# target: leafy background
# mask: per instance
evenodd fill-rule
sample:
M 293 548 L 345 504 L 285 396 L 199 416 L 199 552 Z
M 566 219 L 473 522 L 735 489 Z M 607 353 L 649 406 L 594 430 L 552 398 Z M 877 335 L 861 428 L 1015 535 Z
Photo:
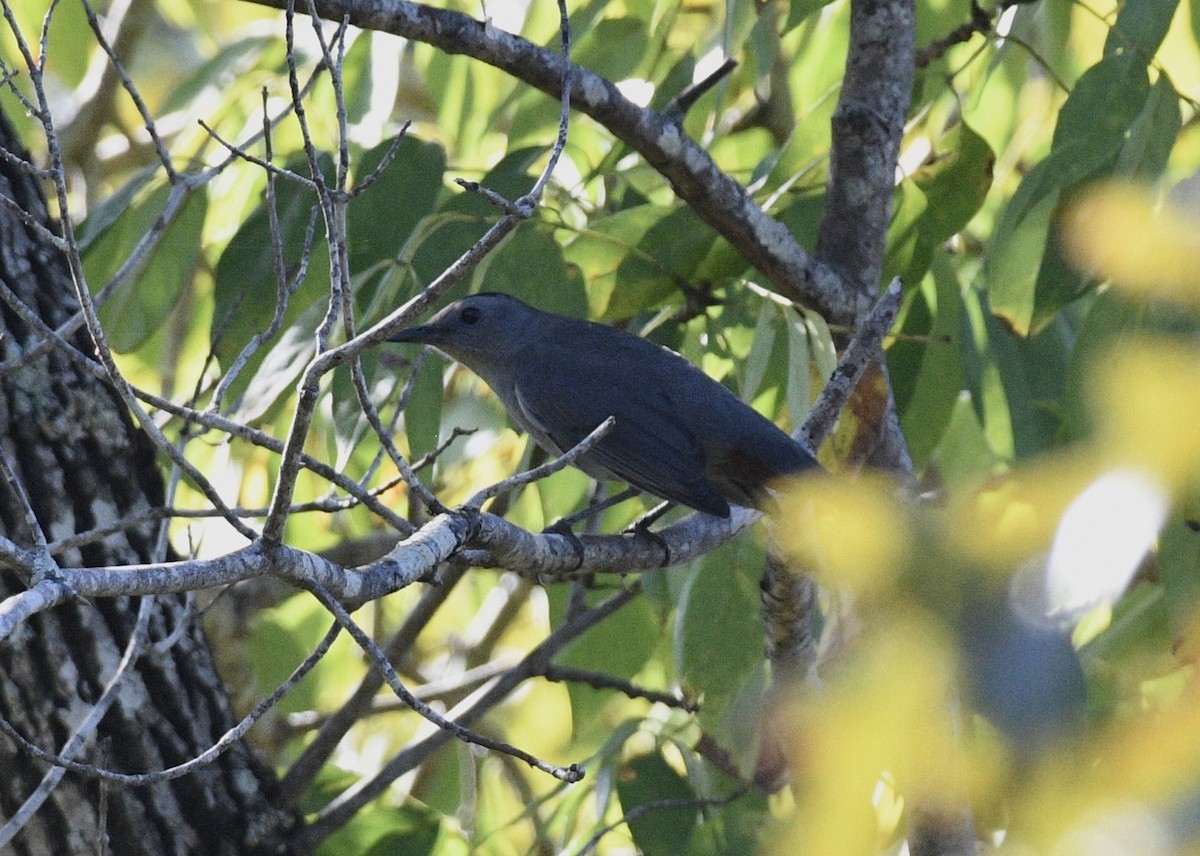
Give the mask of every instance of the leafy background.
M 922 486 L 944 492 L 935 510 L 901 507 L 874 481 L 825 497 L 819 544 L 791 543 L 798 552 L 846 547 L 824 570 L 830 640 L 855 615 L 862 633 L 832 660 L 824 684 L 772 713 L 794 767 L 792 791 L 647 812 L 601 839 L 599 852 L 783 852 L 868 853 L 898 847 L 912 805 L 954 808 L 969 794 L 979 830 L 1018 852 L 1095 853 L 1097 840 L 1129 853 L 1186 853 L 1197 847 L 1200 747 L 1193 671 L 1200 540 L 1193 528 L 1200 463 L 1198 325 L 1200 202 L 1200 5 L 1170 0 L 1129 0 L 1125 4 L 1037 2 L 1006 9 L 998 34 L 958 43 L 918 71 L 897 184 L 885 273 L 905 278 L 906 301 L 888 359 L 897 405 Z M 706 740 L 721 746 L 744 775 L 754 771 L 765 699 L 757 584 L 764 547 L 751 536 L 686 566 L 644 577 L 645 595 L 573 644 L 559 661 L 702 698 L 699 715 L 591 688 L 534 681 L 488 717 L 484 728 L 555 762 L 586 761 L 586 782 L 568 789 L 501 758 L 449 746 L 325 843 L 326 852 L 489 853 L 576 851 L 603 825 L 648 802 L 734 794 L 738 784 L 696 750 Z M 511 292 L 548 309 L 626 324 L 680 350 L 783 425 L 796 425 L 833 365 L 835 335 L 818 316 L 771 301 L 761 278 L 672 194 L 660 177 L 594 121 L 579 117 L 539 218 L 519 228 L 466 287 Z M 344 60 L 352 168 L 357 179 L 370 174 L 404 121 L 413 123 L 395 161 L 349 209 L 351 263 L 360 322 L 368 325 L 429 282 L 498 216 L 450 181 L 463 176 L 513 198 L 526 191 L 556 132 L 557 104 L 494 69 L 385 35 L 355 32 Z M 660 107 L 724 51 L 741 65 L 687 114 L 684 128 L 808 246 L 814 246 L 848 30 L 848 3 L 626 2 L 573 3 L 574 59 Z M 205 395 L 276 307 L 262 169 L 238 160 L 188 199 L 138 273 L 108 298 L 101 316 L 131 380 L 169 396 Z M 196 120 L 237 141 L 258 129 L 264 89 L 272 113 L 287 102 L 281 15 L 246 3 L 131 0 L 136 30 L 122 57 L 179 163 L 214 164 L 226 154 Z M 1172 507 L 1130 591 L 1070 617 L 1077 657 L 1055 672 L 1059 650 L 1036 642 L 1006 660 L 974 639 L 1011 574 L 1049 549 L 1064 509 L 1094 478 L 1120 467 L 1144 472 Z M 93 289 L 101 289 L 161 212 L 168 193 L 131 100 L 97 82 L 105 63 L 78 4 L 63 3 L 49 32 L 48 67 Z M 399 667 L 414 685 L 456 684 L 434 700 L 448 708 L 472 688 L 471 670 L 513 662 L 557 624 L 578 592 L 476 569 L 459 582 Z M 425 472 L 448 504 L 526 464 L 531 454 L 483 385 L 434 356 L 417 370 L 398 442 L 419 457 L 455 426 L 478 428 Z M 281 437 L 330 282 L 320 221 L 304 188 L 281 181 L 276 188 L 286 264 L 295 272 L 311 222 L 318 237 L 280 331 L 233 382 L 225 402 L 239 418 Z M 320 606 L 298 595 L 261 610 L 232 636 L 213 629 L 241 698 L 254 700 L 317 644 L 325 625 Z M 342 642 L 252 739 L 284 770 L 311 727 L 351 692 L 367 669 L 354 647 Z M 306 800 L 313 811 L 390 757 L 425 727 L 414 714 L 384 706 L 353 729 Z M 377 456 L 346 376 L 333 377 L 308 450 L 359 478 Z M 263 507 L 272 491 L 273 457 L 215 434 L 188 445 L 189 456 L 243 507 Z M 1001 662 L 1000 694 L 1027 701 L 1016 726 L 964 712 L 961 734 L 947 725 L 958 667 Z M 516 496 L 506 516 L 533 531 L 580 506 L 589 488 L 581 474 L 566 471 Z M 378 531 L 381 523 L 363 507 L 292 517 L 287 542 L 316 551 Z M 494 25 L 555 46 L 557 10 L 541 3 L 488 5 Z M 366 358 L 371 393 L 388 416 L 414 356 L 397 347 Z M 918 2 L 918 46 L 928 45 L 971 18 L 968 2 Z M 241 543 L 221 522 L 178 521 L 176 547 L 213 556 Z M 326 78 L 311 92 L 308 115 L 321 148 L 336 149 L 333 93 Z M 411 611 L 416 591 L 365 606 L 363 621 L 382 639 Z M 303 169 L 299 132 L 287 122 L 272 136 L 276 161 Z M 34 147 L 38 138 L 22 106 L 5 90 L 0 101 Z M 36 32 L 45 6 L 31 0 L 11 7 L 27 32 Z M 1137 496 L 1121 490 L 1107 500 L 1119 525 L 1137 509 Z M 1043 688 L 1004 684 L 1013 672 L 1049 675 Z M 326 496 L 327 484 L 305 475 L 297 500 Z M 611 532 L 639 512 L 627 503 L 602 521 Z M 835 436 L 821 457 L 836 472 L 843 450 Z M 683 287 L 719 301 L 698 311 Z M 1074 662 L 1086 678 L 1086 695 L 1072 692 Z M 402 512 L 408 497 L 395 487 L 384 498 Z M 305 24 L 299 34 L 311 67 L 314 48 Z M 1087 556 L 1081 574 L 1097 573 L 1103 557 Z M 185 487 L 179 506 L 204 507 Z M 686 324 L 666 323 L 684 305 Z

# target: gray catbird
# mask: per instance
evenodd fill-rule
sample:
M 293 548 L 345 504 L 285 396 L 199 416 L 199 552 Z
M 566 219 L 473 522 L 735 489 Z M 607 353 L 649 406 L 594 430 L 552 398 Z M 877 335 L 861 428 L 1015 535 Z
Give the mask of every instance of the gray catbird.
M 595 479 L 620 479 L 639 489 L 713 515 L 729 516 L 729 503 L 750 506 L 761 505 L 767 481 L 817 465 L 812 455 L 799 443 L 679 355 L 652 342 L 608 326 L 543 312 L 505 294 L 480 293 L 449 304 L 426 324 L 399 332 L 390 341 L 430 344 L 478 374 L 498 396 L 514 419 L 545 449 L 559 455 L 576 445 L 610 415 L 616 418 L 615 427 L 576 464 Z

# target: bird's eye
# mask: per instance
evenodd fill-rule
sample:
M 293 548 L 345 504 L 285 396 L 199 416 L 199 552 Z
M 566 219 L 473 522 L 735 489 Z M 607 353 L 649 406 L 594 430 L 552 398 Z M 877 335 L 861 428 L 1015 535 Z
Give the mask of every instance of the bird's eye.
M 462 310 L 460 317 L 465 324 L 471 325 L 477 322 L 481 316 L 481 310 L 476 307 L 467 307 Z

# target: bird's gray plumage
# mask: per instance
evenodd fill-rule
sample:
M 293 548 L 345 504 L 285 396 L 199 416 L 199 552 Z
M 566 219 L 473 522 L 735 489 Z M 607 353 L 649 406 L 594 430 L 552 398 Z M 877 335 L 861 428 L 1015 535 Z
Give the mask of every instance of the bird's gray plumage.
M 647 492 L 719 516 L 728 516 L 730 503 L 751 506 L 761 501 L 767 481 L 817 465 L 809 451 L 674 351 L 614 328 L 537 310 L 509 295 L 484 293 L 458 300 L 437 313 L 428 323 L 399 332 L 391 340 L 430 344 L 471 369 L 491 387 L 517 422 L 543 447 L 560 454 L 576 445 L 610 415 L 617 418 L 613 429 L 577 464 L 596 479 L 616 478 Z

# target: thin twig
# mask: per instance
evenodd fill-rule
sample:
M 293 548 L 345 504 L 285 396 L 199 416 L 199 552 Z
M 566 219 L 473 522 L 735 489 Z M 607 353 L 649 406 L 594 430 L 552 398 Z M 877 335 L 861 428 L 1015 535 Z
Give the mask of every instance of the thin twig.
M 699 712 L 700 706 L 696 700 L 674 694 L 639 687 L 627 680 L 603 673 L 555 664 L 550 664 L 541 675 L 548 681 L 582 683 L 597 689 L 610 689 L 618 691 L 630 698 L 640 698 L 691 713 Z
M 469 724 L 497 705 L 523 682 L 541 673 L 551 658 L 569 642 L 633 601 L 642 591 L 637 583 L 617 592 L 590 609 L 572 617 L 557 628 L 516 666 L 506 672 L 487 688 L 465 700 L 447 714 L 460 723 Z M 342 827 L 353 815 L 388 788 L 395 780 L 420 764 L 452 736 L 449 732 L 438 730 L 404 749 L 390 760 L 374 778 L 360 783 L 337 798 L 323 810 L 302 835 L 303 843 L 314 845 L 333 831 Z
M 488 499 L 549 476 L 574 463 L 593 448 L 615 427 L 616 421 L 615 416 L 609 416 L 577 444 L 557 458 L 530 470 L 516 474 L 478 492 L 467 501 L 466 507 L 479 508 Z
M 662 111 L 664 116 L 677 124 L 682 121 L 692 106 L 706 93 L 722 79 L 734 70 L 737 66 L 737 61 L 728 56 L 721 65 L 705 78 L 690 85 L 676 96 Z
M 810 449 L 817 449 L 833 426 L 865 370 L 879 355 L 881 341 L 894 322 L 902 296 L 901 282 L 897 276 L 889 285 L 860 325 L 849 345 L 845 348 L 833 373 L 818 397 L 798 432 L 798 439 Z
M 408 707 L 442 730 L 462 741 L 516 757 L 535 769 L 567 782 L 578 782 L 584 774 L 577 764 L 564 767 L 548 763 L 510 744 L 487 737 L 443 716 L 415 697 L 400 680 L 385 653 L 354 621 L 344 607 L 324 589 L 313 581 L 305 580 L 301 583 L 332 613 L 337 621 L 352 637 L 384 677 L 386 684 Z
M 89 24 L 99 45 L 109 58 L 110 66 L 119 78 L 123 87 L 133 102 L 142 120 L 142 125 L 149 135 L 160 162 L 163 166 L 169 181 L 175 183 L 179 177 L 167 148 L 158 131 L 154 119 L 137 88 L 129 76 L 113 48 L 108 41 L 92 6 L 88 0 L 81 0 Z

